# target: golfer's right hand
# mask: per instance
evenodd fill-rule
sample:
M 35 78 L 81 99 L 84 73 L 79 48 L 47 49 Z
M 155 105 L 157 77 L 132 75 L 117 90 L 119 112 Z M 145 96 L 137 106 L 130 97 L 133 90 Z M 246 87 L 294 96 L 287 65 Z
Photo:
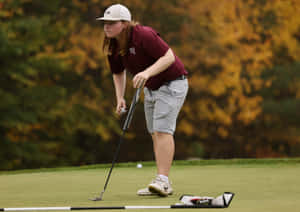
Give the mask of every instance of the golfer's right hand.
M 121 99 L 119 100 L 118 100 L 117 104 L 116 113 L 119 115 L 121 115 L 126 112 L 126 103 L 125 99 Z

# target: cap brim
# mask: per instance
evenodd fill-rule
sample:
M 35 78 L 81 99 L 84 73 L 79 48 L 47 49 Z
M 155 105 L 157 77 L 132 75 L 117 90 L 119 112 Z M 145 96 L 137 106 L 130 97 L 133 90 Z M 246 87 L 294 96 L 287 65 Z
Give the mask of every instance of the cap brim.
M 102 17 L 98 17 L 100 18 L 96 18 L 96 20 L 105 21 L 120 21 L 120 19 L 116 18 Z

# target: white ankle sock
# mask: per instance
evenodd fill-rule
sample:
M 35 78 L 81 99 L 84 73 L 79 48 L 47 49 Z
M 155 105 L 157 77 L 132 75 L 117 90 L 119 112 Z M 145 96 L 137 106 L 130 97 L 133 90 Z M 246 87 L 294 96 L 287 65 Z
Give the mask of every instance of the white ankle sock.
M 168 183 L 169 183 L 169 181 L 168 176 L 162 175 L 159 174 L 158 176 L 164 181 Z

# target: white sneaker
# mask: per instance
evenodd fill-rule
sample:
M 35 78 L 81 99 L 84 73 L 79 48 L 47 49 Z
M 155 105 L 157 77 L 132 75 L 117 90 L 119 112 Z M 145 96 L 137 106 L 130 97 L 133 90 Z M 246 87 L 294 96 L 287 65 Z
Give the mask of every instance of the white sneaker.
M 164 181 L 158 176 L 157 175 L 156 179 L 151 182 L 148 186 L 148 188 L 149 192 L 158 194 L 160 196 L 165 197 L 172 194 L 173 192 L 173 190 L 170 183 Z

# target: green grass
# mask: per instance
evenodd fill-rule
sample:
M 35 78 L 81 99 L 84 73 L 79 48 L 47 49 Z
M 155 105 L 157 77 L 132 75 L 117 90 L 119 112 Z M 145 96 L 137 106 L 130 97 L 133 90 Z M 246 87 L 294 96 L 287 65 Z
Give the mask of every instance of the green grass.
M 190 161 L 175 161 L 170 176 L 173 183 L 175 194 L 167 198 L 151 197 L 138 197 L 135 192 L 150 182 L 155 173 L 155 167 L 153 162 L 144 162 L 142 170 L 135 168 L 136 163 L 119 164 L 114 170 L 107 189 L 104 195 L 104 201 L 92 202 L 87 199 L 96 196 L 102 190 L 110 164 L 90 166 L 49 169 L 0 172 L 0 208 L 13 207 L 54 206 L 111 206 L 134 205 L 168 205 L 176 203 L 182 194 L 190 194 L 208 196 L 217 196 L 226 191 L 233 191 L 236 195 L 227 211 L 245 212 L 249 211 L 262 212 L 270 211 L 274 212 L 291 211 L 297 211 L 300 194 L 300 159 L 270 159 L 260 160 L 247 160 L 212 160 Z M 222 211 L 222 209 L 210 209 L 207 211 Z M 148 210 L 136 210 L 140 211 L 150 211 Z

